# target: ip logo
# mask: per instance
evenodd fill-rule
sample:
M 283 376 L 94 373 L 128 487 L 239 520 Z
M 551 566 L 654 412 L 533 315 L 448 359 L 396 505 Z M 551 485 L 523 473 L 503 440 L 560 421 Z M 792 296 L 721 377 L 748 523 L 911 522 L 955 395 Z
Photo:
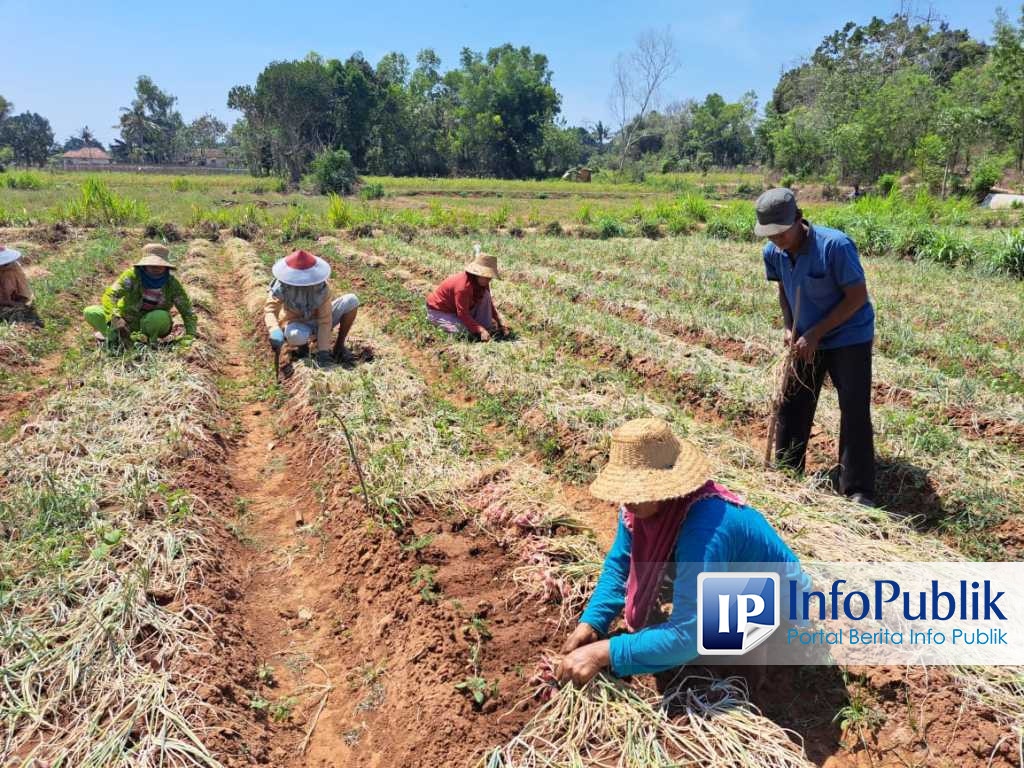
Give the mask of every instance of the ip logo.
M 771 572 L 703 572 L 698 575 L 697 621 L 698 625 L 698 653 L 705 655 L 743 655 L 767 639 L 779 624 L 779 575 Z

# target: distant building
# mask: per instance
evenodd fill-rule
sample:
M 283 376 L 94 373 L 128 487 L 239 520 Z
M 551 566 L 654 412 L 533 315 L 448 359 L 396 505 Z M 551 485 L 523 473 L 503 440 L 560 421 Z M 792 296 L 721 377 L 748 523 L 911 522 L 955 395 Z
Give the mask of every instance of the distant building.
M 62 164 L 66 167 L 99 166 L 109 165 L 111 161 L 110 155 L 102 149 L 94 147 L 86 147 L 81 149 L 64 152 L 62 156 Z
M 205 164 L 201 158 L 197 164 L 204 164 L 208 167 L 223 168 L 228 167 L 228 159 L 225 150 L 220 148 L 210 148 L 205 151 Z

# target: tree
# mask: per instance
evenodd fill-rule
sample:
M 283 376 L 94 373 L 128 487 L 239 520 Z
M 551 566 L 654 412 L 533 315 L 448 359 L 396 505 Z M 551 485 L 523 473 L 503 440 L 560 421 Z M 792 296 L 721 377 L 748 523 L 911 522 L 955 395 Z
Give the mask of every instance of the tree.
M 184 126 L 180 113 L 175 110 L 176 97 L 164 92 L 147 76 L 141 76 L 136 80 L 135 97 L 130 106 L 121 108 L 122 113 L 119 124 L 122 139 L 114 147 L 116 154 L 137 162 L 165 163 L 172 160 L 175 152 L 177 134 Z
M 63 152 L 72 151 L 87 148 L 94 148 L 103 149 L 103 144 L 96 139 L 95 136 L 87 126 L 84 126 L 77 135 L 68 138 L 63 145 Z
M 670 30 L 666 28 L 661 31 L 650 30 L 638 36 L 633 51 L 618 56 L 613 69 L 613 83 L 610 101 L 611 109 L 619 124 L 620 159 L 619 168 L 623 168 L 629 150 L 638 137 L 638 133 L 648 112 L 657 107 L 662 88 L 680 67 L 677 51 Z
M 997 11 L 994 34 L 995 44 L 992 56 L 994 73 L 998 86 L 996 100 L 999 126 L 1003 135 L 1014 147 L 1017 171 L 1024 170 L 1024 6 L 1018 27 L 1013 25 L 1002 10 Z
M 205 164 L 208 150 L 214 148 L 221 142 L 227 131 L 227 125 L 212 114 L 206 113 L 197 118 L 178 133 L 183 138 L 179 143 L 186 154 L 201 165 Z
M 0 126 L 0 146 L 8 146 L 11 150 L 15 164 L 45 166 L 54 142 L 54 136 L 49 121 L 35 113 L 26 112 L 7 118 Z
M 13 110 L 14 105 L 0 94 L 0 123 L 2 123 L 10 114 Z

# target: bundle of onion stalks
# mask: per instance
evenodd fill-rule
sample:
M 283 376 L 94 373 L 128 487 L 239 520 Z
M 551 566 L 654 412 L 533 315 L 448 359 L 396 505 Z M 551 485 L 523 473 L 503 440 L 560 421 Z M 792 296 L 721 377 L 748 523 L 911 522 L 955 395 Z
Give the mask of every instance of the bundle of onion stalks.
M 538 695 L 550 694 L 550 698 L 511 741 L 486 753 L 480 765 L 484 768 L 576 768 L 587 767 L 650 768 L 657 766 L 691 766 L 705 768 L 808 768 L 812 765 L 804 755 L 797 736 L 762 716 L 748 700 L 742 678 L 719 679 L 697 676 L 682 676 L 662 695 L 649 685 L 625 682 L 600 674 L 581 688 L 569 685 L 556 689 L 549 674 L 538 677 Z

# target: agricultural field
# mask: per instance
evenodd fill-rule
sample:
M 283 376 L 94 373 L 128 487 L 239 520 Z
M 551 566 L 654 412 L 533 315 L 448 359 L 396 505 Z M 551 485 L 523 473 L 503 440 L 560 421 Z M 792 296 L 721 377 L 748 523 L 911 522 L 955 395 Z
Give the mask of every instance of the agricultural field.
M 658 415 L 708 453 L 718 478 L 760 509 L 802 559 L 824 561 L 1019 560 L 1024 550 L 1024 280 L 1020 211 L 985 212 L 968 203 L 905 194 L 836 205 L 811 196 L 810 217 L 846 227 L 859 242 L 878 319 L 873 392 L 881 509 L 852 505 L 832 489 L 839 413 L 833 389 L 825 387 L 804 477 L 762 468 L 767 421 L 782 342 L 775 288 L 766 283 L 750 205 L 765 179 L 682 177 L 638 185 L 371 178 L 349 199 L 280 192 L 270 180 L 235 177 L 37 174 L 0 185 L 0 241 L 24 251 L 44 329 L 0 328 L 0 766 L 485 766 L 674 765 L 750 767 L 1019 766 L 1024 745 L 1024 670 L 1005 667 L 774 667 L 763 690 L 690 667 L 674 680 L 598 678 L 586 688 L 554 690 L 545 670 L 591 594 L 614 529 L 616 510 L 589 497 L 585 488 L 606 458 L 609 431 L 629 418 Z M 332 263 L 332 288 L 360 295 L 352 368 L 301 363 L 286 383 L 276 381 L 261 316 L 272 262 L 300 246 Z M 200 316 L 198 339 L 112 355 L 96 345 L 79 312 L 151 239 L 165 240 Z M 498 258 L 503 274 L 493 293 L 514 340 L 482 345 L 446 337 L 425 321 L 424 295 L 467 260 L 476 241 Z

